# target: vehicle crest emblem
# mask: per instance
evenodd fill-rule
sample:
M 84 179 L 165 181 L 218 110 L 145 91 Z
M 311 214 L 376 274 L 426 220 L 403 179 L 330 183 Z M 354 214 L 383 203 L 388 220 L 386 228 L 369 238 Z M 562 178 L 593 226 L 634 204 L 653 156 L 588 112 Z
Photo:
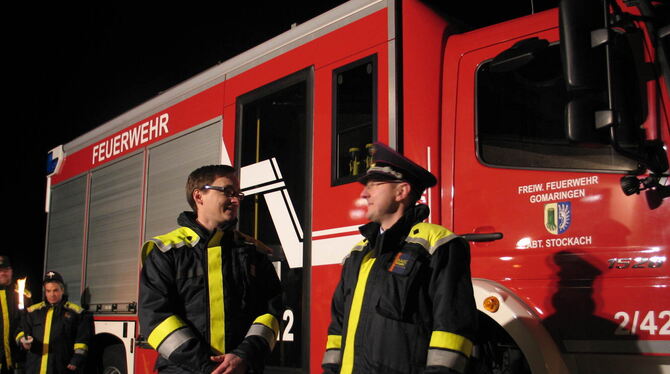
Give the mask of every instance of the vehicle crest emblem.
M 560 202 L 556 203 L 545 204 L 544 209 L 544 224 L 547 231 L 553 234 L 561 234 L 567 231 L 571 224 L 572 219 L 571 204 L 570 202 Z

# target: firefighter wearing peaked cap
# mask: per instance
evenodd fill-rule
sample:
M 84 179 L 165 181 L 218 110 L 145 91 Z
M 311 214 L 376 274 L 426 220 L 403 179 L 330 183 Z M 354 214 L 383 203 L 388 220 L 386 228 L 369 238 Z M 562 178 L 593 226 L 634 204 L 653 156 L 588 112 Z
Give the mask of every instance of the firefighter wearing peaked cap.
M 228 373 L 263 372 L 264 365 L 276 342 L 279 328 L 278 315 L 281 309 L 281 286 L 275 271 L 260 243 L 234 230 L 239 204 L 243 197 L 239 190 L 239 184 L 234 168 L 223 165 L 210 165 L 196 169 L 189 175 L 186 185 L 186 197 L 193 211 L 181 213 L 177 221 L 180 227 L 169 233 L 152 238 L 143 247 L 144 261 L 140 279 L 140 294 L 139 313 L 141 333 L 159 354 L 156 364 L 157 371 L 168 373 Z
M 14 338 L 20 328 L 19 293 L 18 286 L 13 279 L 13 270 L 9 256 L 0 255 L 0 336 L 2 340 L 2 345 L 0 352 L 0 374 L 11 373 L 13 369 L 20 367 L 25 356 L 14 342 Z M 31 295 L 29 291 L 24 289 L 23 294 L 25 306 L 31 305 Z
M 427 205 L 416 204 L 424 190 L 435 185 L 437 180 L 430 172 L 383 144 L 376 142 L 373 164 L 359 180 L 364 186 L 360 196 L 367 202 L 367 217 L 371 222 L 358 228 L 365 239 L 356 244 L 344 261 L 340 280 L 333 295 L 331 319 L 322 367 L 328 373 L 464 373 L 472 351 L 477 315 L 471 282 L 469 246 L 465 240 L 440 226 L 423 222 L 430 215 Z
M 85 362 L 94 328 L 92 319 L 89 313 L 78 305 L 68 301 L 66 296 L 64 279 L 58 272 L 48 271 L 45 275 L 43 282 L 45 301 L 33 305 L 27 309 L 27 313 L 22 324 L 22 330 L 16 335 L 16 342 L 27 351 L 26 368 L 26 374 L 41 373 L 47 374 L 64 373 L 83 373 Z

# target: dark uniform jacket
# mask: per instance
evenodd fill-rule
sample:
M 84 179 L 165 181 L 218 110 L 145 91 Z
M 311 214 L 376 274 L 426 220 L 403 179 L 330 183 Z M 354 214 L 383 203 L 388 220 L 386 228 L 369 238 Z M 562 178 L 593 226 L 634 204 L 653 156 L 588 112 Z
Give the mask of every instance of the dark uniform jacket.
M 20 316 L 18 308 L 19 300 L 18 290 L 15 283 L 8 286 L 0 287 L 0 338 L 2 342 L 0 350 L 0 368 L 5 369 L 16 367 L 17 362 L 25 360 L 21 351 L 15 343 L 15 338 L 20 329 Z M 31 295 L 27 288 L 24 292 L 24 307 L 31 306 Z
M 440 226 L 421 222 L 429 215 L 428 206 L 418 205 L 409 209 L 396 224 L 380 234 L 380 224 L 370 223 L 359 228 L 365 239 L 358 243 L 344 262 L 340 281 L 333 295 L 331 323 L 329 327 L 327 347 L 322 366 L 326 372 L 357 373 L 436 373 L 463 372 L 472 350 L 472 342 L 476 329 L 476 313 L 469 267 L 470 261 L 469 248 L 466 241 Z
M 140 279 L 140 297 L 139 312 L 141 333 L 159 354 L 156 364 L 156 369 L 177 373 L 209 373 L 220 364 L 211 361 L 209 356 L 233 353 L 244 359 L 252 371 L 260 372 L 275 343 L 279 327 L 277 317 L 281 302 L 281 287 L 275 271 L 266 254 L 258 251 L 255 245 L 230 228 L 217 229 L 211 234 L 197 223 L 192 212 L 183 212 L 178 219 L 178 224 L 182 226 L 168 234 L 156 237 L 147 242 L 143 248 L 144 261 Z
M 65 373 L 74 373 L 66 368 L 69 363 L 77 367 L 77 372 L 83 373 L 83 368 L 94 328 L 90 314 L 74 303 L 63 300 L 54 305 L 43 302 L 33 305 L 27 309 L 27 314 L 22 324 L 22 329 L 16 337 L 16 343 L 20 344 L 21 336 L 33 336 L 33 341 L 30 349 L 27 354 L 25 374 L 41 373 L 41 367 L 46 366 L 48 374 Z

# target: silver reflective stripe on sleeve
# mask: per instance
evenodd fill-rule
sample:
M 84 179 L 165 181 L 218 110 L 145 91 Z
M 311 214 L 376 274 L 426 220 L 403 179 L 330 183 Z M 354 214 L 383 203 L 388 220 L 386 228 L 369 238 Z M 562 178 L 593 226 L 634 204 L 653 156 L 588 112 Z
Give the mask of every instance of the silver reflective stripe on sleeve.
M 468 359 L 461 354 L 454 352 L 446 350 L 436 349 L 429 349 L 428 352 L 426 366 L 443 366 L 457 371 L 464 374 Z
M 341 350 L 339 349 L 332 349 L 326 351 L 323 358 L 322 364 L 331 364 L 340 365 L 341 363 Z
M 455 234 L 451 234 L 438 240 L 430 247 L 429 252 L 432 255 L 439 247 L 457 237 L 457 235 Z
M 246 334 L 245 338 L 251 336 L 259 336 L 266 340 L 271 350 L 273 350 L 275 343 L 275 336 L 273 330 L 262 324 L 253 324 L 249 329 L 247 334 Z
M 195 338 L 190 329 L 188 328 L 182 328 L 175 331 L 166 338 L 163 341 L 157 349 L 158 353 L 164 357 L 169 359 L 169 356 L 178 348 L 183 344 L 188 341 Z
M 86 355 L 87 353 L 87 351 L 83 349 L 75 349 L 74 352 L 74 354 Z

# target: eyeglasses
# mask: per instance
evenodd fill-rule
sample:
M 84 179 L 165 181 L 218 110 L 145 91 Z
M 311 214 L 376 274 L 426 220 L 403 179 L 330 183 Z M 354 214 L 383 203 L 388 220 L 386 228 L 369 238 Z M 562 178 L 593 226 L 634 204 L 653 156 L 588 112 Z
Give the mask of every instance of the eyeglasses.
M 203 190 L 213 190 L 221 192 L 227 197 L 230 198 L 237 198 L 241 202 L 244 198 L 244 193 L 242 193 L 230 187 L 224 187 L 208 185 L 206 185 L 201 188 Z
M 406 181 L 402 180 L 390 180 L 386 181 L 370 181 L 365 184 L 364 187 L 365 190 L 370 190 L 375 188 L 381 185 L 386 184 L 392 183 L 393 184 L 403 183 Z

